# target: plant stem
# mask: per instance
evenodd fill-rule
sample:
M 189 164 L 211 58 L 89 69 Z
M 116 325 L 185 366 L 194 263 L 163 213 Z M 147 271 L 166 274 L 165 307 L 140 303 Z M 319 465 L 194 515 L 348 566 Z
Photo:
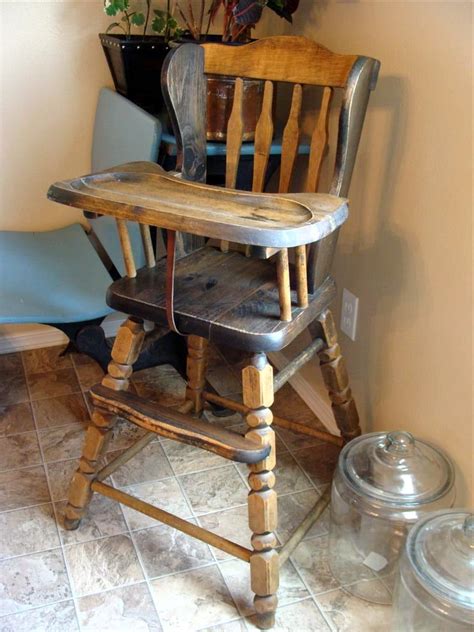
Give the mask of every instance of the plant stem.
M 146 35 L 147 27 L 148 27 L 149 19 L 151 8 L 151 0 L 146 0 L 147 7 L 146 14 L 145 22 L 143 31 L 143 35 Z

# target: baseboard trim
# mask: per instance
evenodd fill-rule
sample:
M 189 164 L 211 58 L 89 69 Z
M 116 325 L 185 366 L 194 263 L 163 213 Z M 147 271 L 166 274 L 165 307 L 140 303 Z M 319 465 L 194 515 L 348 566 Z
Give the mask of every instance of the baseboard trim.
M 33 331 L 28 331 L 26 328 L 7 325 L 7 333 L 2 334 L 0 328 L 0 355 L 3 354 L 24 351 L 32 349 L 61 345 L 67 343 L 67 337 L 59 330 L 51 326 L 36 326 Z M 115 336 L 120 325 L 125 318 L 123 314 L 117 313 L 112 313 L 101 324 L 107 338 Z
M 296 373 L 289 381 L 291 385 L 298 394 L 318 418 L 328 431 L 336 435 L 341 435 L 337 427 L 331 407 L 318 392 L 316 388 L 307 381 L 300 373 Z M 269 354 L 270 360 L 279 370 L 288 364 L 289 360 L 283 352 L 273 352 Z

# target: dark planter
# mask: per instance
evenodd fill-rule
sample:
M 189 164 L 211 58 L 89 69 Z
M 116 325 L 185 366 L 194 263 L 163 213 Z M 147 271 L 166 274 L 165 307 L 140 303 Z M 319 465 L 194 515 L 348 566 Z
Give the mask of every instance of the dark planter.
M 121 34 L 110 34 L 101 33 L 99 36 L 115 86 L 115 90 L 152 114 L 158 114 L 165 108 L 160 85 L 161 69 L 165 58 L 169 50 L 169 46 L 161 36 L 143 36 L 133 35 L 129 37 Z

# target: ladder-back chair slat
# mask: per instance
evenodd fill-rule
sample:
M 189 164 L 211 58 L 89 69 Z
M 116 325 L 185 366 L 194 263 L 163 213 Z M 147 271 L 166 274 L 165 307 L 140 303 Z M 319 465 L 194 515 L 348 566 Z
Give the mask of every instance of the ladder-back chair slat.
M 147 267 L 153 268 L 156 262 L 153 245 L 149 226 L 144 224 L 139 224 L 139 226 L 145 258 Z
M 273 136 L 273 120 L 272 116 L 273 100 L 273 84 L 270 80 L 265 82 L 263 101 L 261 113 L 256 126 L 254 146 L 254 163 L 252 192 L 263 192 L 265 182 L 265 178 Z
M 127 225 L 127 220 L 120 219 L 116 219 L 116 221 L 124 262 L 126 273 L 128 277 L 132 278 L 136 277 L 136 269 L 130 237 Z
M 285 193 L 289 191 L 293 171 L 298 149 L 300 130 L 300 117 L 302 102 L 302 88 L 301 84 L 295 84 L 292 94 L 292 98 L 289 116 L 283 134 L 279 185 L 278 189 L 280 193 Z
M 330 87 L 324 87 L 319 114 L 311 139 L 310 153 L 308 167 L 306 186 L 306 191 L 311 192 L 316 192 L 318 188 L 321 169 L 327 146 L 328 138 L 328 126 L 330 105 L 333 92 Z
M 242 78 L 236 78 L 234 93 L 233 105 L 228 122 L 227 131 L 226 160 L 226 165 L 225 186 L 228 188 L 235 188 L 236 184 L 243 136 L 243 119 L 242 115 L 243 93 L 243 82 Z M 226 253 L 229 249 L 229 242 L 221 239 L 220 246 L 222 251 Z
M 242 78 L 238 77 L 235 82 L 235 88 L 233 105 L 227 128 L 226 166 L 226 173 L 225 184 L 227 188 L 235 188 L 239 163 L 243 134 L 242 101 L 243 103 L 243 82 Z

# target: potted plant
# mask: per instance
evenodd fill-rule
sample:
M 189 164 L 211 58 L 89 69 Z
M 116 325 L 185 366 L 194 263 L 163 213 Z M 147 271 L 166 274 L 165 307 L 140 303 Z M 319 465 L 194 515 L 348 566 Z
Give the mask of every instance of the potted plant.
M 107 15 L 117 19 L 109 25 L 105 33 L 98 34 L 100 39 L 114 83 L 116 91 L 146 110 L 155 114 L 161 111 L 164 107 L 159 80 L 162 64 L 169 50 L 169 40 L 178 37 L 183 33 L 171 13 L 171 0 L 167 0 L 166 9 L 157 9 L 152 7 L 152 0 L 146 0 L 145 11 L 139 10 L 140 4 L 135 0 L 104 0 L 104 9 Z
M 181 18 L 186 28 L 186 33 L 198 42 L 209 41 L 220 41 L 231 46 L 251 42 L 251 31 L 259 21 L 266 7 L 291 23 L 293 14 L 298 8 L 299 0 L 211 0 L 209 4 L 207 24 L 203 31 L 206 0 L 202 0 L 198 14 L 193 13 L 191 0 L 187 2 L 187 10 L 182 6 L 183 2 L 178 0 L 176 4 Z M 228 120 L 232 110 L 235 85 L 235 78 L 228 76 L 209 76 L 207 78 L 207 139 L 213 141 L 225 140 Z M 261 109 L 263 99 L 264 81 L 244 79 L 243 84 L 242 111 L 243 141 L 253 140 L 256 126 Z M 210 28 L 221 11 L 223 12 L 222 35 L 209 35 Z
M 158 113 L 164 108 L 159 81 L 162 64 L 172 41 L 215 41 L 236 45 L 251 41 L 251 31 L 260 19 L 263 11 L 266 7 L 291 23 L 292 15 L 298 8 L 299 0 L 199 0 L 198 5 L 192 0 L 167 0 L 164 8 L 159 9 L 152 7 L 152 0 L 145 0 L 145 6 L 137 0 L 104 0 L 104 9 L 108 16 L 117 18 L 100 37 L 116 90 L 151 113 Z M 208 77 L 208 140 L 224 140 L 227 123 L 232 108 L 235 80 L 231 77 Z M 263 82 L 248 79 L 244 81 L 243 113 L 244 125 L 244 140 L 252 140 L 263 97 Z M 210 34 L 211 28 L 222 11 L 223 25 L 221 34 Z M 111 34 L 115 29 L 121 32 Z

